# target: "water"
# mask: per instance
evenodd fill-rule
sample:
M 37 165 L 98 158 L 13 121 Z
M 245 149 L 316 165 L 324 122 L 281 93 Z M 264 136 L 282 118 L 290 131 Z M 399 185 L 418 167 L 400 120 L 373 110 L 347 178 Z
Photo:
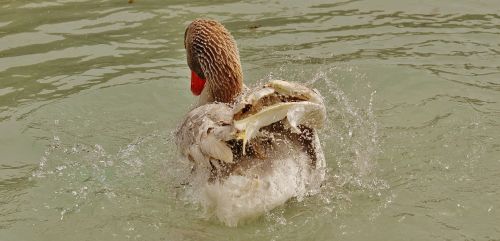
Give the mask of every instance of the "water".
M 132 5 L 124 1 L 105 1 L 67 0 L 49 1 L 3 0 L 0 8 L 0 240 L 88 240 L 459 240 L 500 240 L 500 183 L 500 56 L 500 3 L 496 1 L 324 1 L 222 2 L 137 0 Z M 323 93 L 328 104 L 329 126 L 320 133 L 329 169 L 327 181 L 320 194 L 300 201 L 293 200 L 256 220 L 236 228 L 229 228 L 212 218 L 204 218 L 201 208 L 183 196 L 187 164 L 178 161 L 172 139 L 172 131 L 195 99 L 191 95 L 183 45 L 184 28 L 193 19 L 200 16 L 211 17 L 224 23 L 237 39 L 247 84 L 274 77 L 309 83 Z

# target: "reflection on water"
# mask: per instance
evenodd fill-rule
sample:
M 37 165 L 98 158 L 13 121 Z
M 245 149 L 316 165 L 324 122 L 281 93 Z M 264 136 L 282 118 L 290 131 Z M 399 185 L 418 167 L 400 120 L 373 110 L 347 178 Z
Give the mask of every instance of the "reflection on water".
M 434 2 L 390 1 L 299 1 L 254 3 L 237 1 L 148 1 L 66 0 L 32 2 L 21 0 L 0 3 L 0 178 L 0 240 L 63 240 L 69 235 L 76 240 L 197 240 L 201 239 L 268 240 L 341 240 L 422 238 L 430 240 L 498 239 L 499 199 L 500 110 L 499 27 L 498 1 L 465 2 L 449 1 Z M 328 104 L 329 125 L 321 134 L 329 168 L 328 179 L 320 195 L 289 203 L 242 227 L 228 228 L 213 220 L 205 220 L 199 207 L 182 198 L 186 163 L 178 162 L 171 133 L 193 101 L 188 89 L 188 75 L 183 46 L 184 27 L 193 19 L 202 16 L 214 18 L 223 22 L 238 41 L 246 82 L 250 85 L 273 77 L 308 83 L 322 92 Z

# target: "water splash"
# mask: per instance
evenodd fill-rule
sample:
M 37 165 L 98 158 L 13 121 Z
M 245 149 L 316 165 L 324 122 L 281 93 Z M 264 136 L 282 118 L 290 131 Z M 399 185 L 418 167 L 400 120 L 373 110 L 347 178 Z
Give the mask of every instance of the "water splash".
M 354 66 L 341 64 L 332 67 L 328 65 L 313 70 L 297 69 L 289 69 L 286 64 L 272 72 L 260 82 L 264 82 L 272 79 L 286 79 L 292 81 L 304 82 L 310 86 L 319 90 L 324 99 L 328 115 L 328 125 L 320 131 L 321 138 L 326 155 L 330 162 L 335 161 L 339 170 L 355 172 L 358 177 L 369 176 L 376 168 L 376 157 L 381 152 L 381 147 L 374 107 L 374 103 L 377 91 L 372 88 L 370 80 Z
M 170 199 L 174 198 L 176 182 L 171 179 L 178 179 L 178 174 L 172 175 L 177 169 L 171 170 L 165 175 L 164 159 L 169 159 L 174 150 L 164 149 L 168 142 L 165 138 L 165 133 L 154 132 L 149 135 L 138 138 L 131 143 L 127 144 L 115 151 L 98 144 L 70 143 L 71 138 L 55 136 L 40 160 L 39 166 L 32 174 L 31 179 L 37 182 L 39 187 L 35 193 L 38 203 L 42 206 L 36 209 L 44 212 L 47 217 L 59 216 L 57 220 L 64 221 L 69 214 L 73 216 L 83 210 L 94 209 L 100 210 L 104 213 L 110 212 L 127 214 L 123 209 L 142 205 L 154 197 L 160 199 L 165 198 Z
M 179 159 L 172 139 L 174 134 L 156 131 L 126 144 L 120 145 L 117 150 L 98 144 L 72 143 L 73 138 L 56 129 L 53 140 L 40 160 L 39 168 L 33 174 L 33 179 L 45 186 L 43 192 L 55 194 L 55 198 L 45 197 L 40 202 L 47 210 L 51 210 L 59 221 L 66 221 L 68 216 L 75 216 L 83 209 L 95 206 L 104 210 L 103 214 L 121 213 L 132 215 L 131 207 L 138 207 L 150 203 L 152 198 L 159 201 L 155 206 L 168 210 L 167 223 L 172 223 L 171 215 L 184 216 L 182 223 L 191 223 L 200 218 L 205 219 L 212 214 L 202 212 L 196 202 L 186 196 L 189 186 L 185 184 L 190 171 L 190 164 Z M 377 176 L 376 158 L 380 150 L 380 139 L 377 132 L 377 124 L 373 107 L 376 95 L 365 76 L 351 66 L 337 66 L 312 71 L 293 70 L 299 72 L 292 81 L 301 79 L 320 91 L 324 98 L 328 113 L 328 125 L 319 133 L 328 164 L 328 175 L 318 195 L 289 201 L 284 206 L 267 212 L 263 217 L 259 218 L 265 227 L 261 231 L 268 234 L 272 230 L 302 227 L 325 215 L 335 218 L 350 209 L 353 204 L 353 196 L 361 194 L 377 203 L 371 214 L 373 218 L 396 198 L 389 193 L 387 184 Z M 157 226 L 166 224 L 163 218 L 153 215 L 150 220 Z M 267 75 L 261 82 L 280 77 L 280 71 Z M 283 71 L 289 76 L 292 71 L 284 67 Z M 135 225 L 140 226 L 141 222 L 136 220 Z
M 319 132 L 328 164 L 329 174 L 318 196 L 306 198 L 300 197 L 291 202 L 292 206 L 305 205 L 311 209 L 316 209 L 313 216 L 330 215 L 349 208 L 351 204 L 351 196 L 355 193 L 364 193 L 368 198 L 379 200 L 379 204 L 373 211 L 371 217 L 376 218 L 382 209 L 390 205 L 395 197 L 386 191 L 389 187 L 385 181 L 377 177 L 376 157 L 380 152 L 380 142 L 377 130 L 377 124 L 375 116 L 374 103 L 377 93 L 371 88 L 369 80 L 354 67 L 350 66 L 336 66 L 311 72 L 283 67 L 276 72 L 272 72 L 254 84 L 259 85 L 273 79 L 279 79 L 283 75 L 296 77 L 292 81 L 299 79 L 320 91 L 324 98 L 328 114 L 328 125 Z M 292 225 L 288 217 L 289 213 L 280 208 L 272 211 L 268 210 L 264 219 L 270 229 L 278 225 Z M 203 198 L 190 196 L 185 198 L 205 207 L 204 218 L 217 215 L 212 211 L 208 211 Z M 235 227 L 236 220 L 225 222 Z M 197 189 L 190 192 L 199 193 Z M 306 218 L 304 222 L 309 222 L 310 219 Z
M 352 197 L 362 195 L 376 203 L 370 214 L 371 219 L 377 218 L 381 211 L 391 205 L 396 197 L 390 190 L 387 182 L 378 176 L 377 158 L 381 152 L 381 139 L 378 133 L 378 127 L 374 105 L 377 92 L 371 87 L 370 80 L 354 66 L 345 65 L 327 66 L 313 70 L 299 69 L 290 69 L 285 65 L 263 78 L 262 82 L 286 76 L 291 81 L 305 82 L 312 87 L 318 89 L 324 98 L 328 116 L 328 125 L 319 132 L 329 171 L 321 191 L 320 195 L 291 203 L 292 209 L 302 205 L 310 212 L 309 217 L 317 217 L 327 215 L 334 218 L 347 211 L 355 204 Z M 266 217 L 267 224 L 273 227 L 280 226 L 284 223 L 293 223 L 293 217 L 282 211 L 271 211 Z M 312 221 L 307 217 L 294 222 L 294 226 L 300 226 Z M 286 222 L 281 221 L 291 219 Z

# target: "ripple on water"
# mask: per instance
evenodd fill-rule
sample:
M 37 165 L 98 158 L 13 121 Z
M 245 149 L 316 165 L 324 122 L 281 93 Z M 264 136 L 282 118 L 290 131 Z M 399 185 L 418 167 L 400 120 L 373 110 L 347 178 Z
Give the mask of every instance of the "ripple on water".
M 205 222 L 197 204 L 192 205 L 192 200 L 180 199 L 185 188 L 182 184 L 190 170 L 188 163 L 179 163 L 170 133 L 156 132 L 134 140 L 114 151 L 110 151 L 98 144 L 72 143 L 73 136 L 68 133 L 61 133 L 54 137 L 32 178 L 38 186 L 32 195 L 38 199 L 40 205 L 35 213 L 48 219 L 47 227 L 57 223 L 64 226 L 69 225 L 78 220 L 83 223 L 83 229 L 103 225 L 109 220 L 109 215 L 113 215 L 116 225 L 130 227 L 129 234 L 141 233 L 135 230 L 147 228 L 157 232 L 164 229 L 181 231 L 177 229 L 189 224 L 204 230 L 198 236 L 207 232 L 203 227 L 212 223 L 219 225 L 217 221 Z M 300 201 L 292 200 L 284 206 L 270 212 L 255 222 L 247 223 L 248 227 L 257 227 L 257 234 L 266 236 L 280 229 L 280 238 L 284 238 L 283 230 L 292 231 L 299 227 L 312 228 L 309 224 L 325 216 L 342 216 L 352 208 L 351 199 L 363 192 L 366 198 L 382 201 L 376 205 L 370 214 L 375 216 L 392 200 L 387 184 L 376 175 L 376 158 L 379 146 L 376 125 L 373 121 L 373 111 L 371 106 L 375 93 L 367 99 L 357 100 L 342 91 L 340 79 L 355 76 L 360 91 L 373 91 L 364 83 L 367 79 L 348 66 L 340 66 L 318 71 L 310 77 L 310 84 L 321 91 L 329 105 L 328 116 L 330 121 L 322 137 L 327 157 L 329 168 L 328 178 L 319 195 L 306 198 Z M 84 213 L 93 212 L 100 211 L 92 222 L 87 221 Z M 218 227 L 210 232 L 226 232 L 226 228 Z M 173 218 L 178 216 L 182 221 Z
M 302 1 L 258 3 L 235 1 L 212 2 L 146 1 L 95 1 L 65 0 L 32 2 L 20 0 L 0 4 L 0 111 L 2 151 L 18 152 L 19 159 L 8 160 L 0 169 L 0 239 L 38 240 L 72 236 L 77 240 L 158 240 L 242 239 L 307 240 L 360 240 L 422 237 L 429 239 L 496 239 L 500 233 L 495 225 L 498 221 L 500 130 L 498 40 L 500 18 L 497 1 L 434 1 L 425 3 L 414 1 L 348 1 L 333 3 L 325 1 Z M 253 85 L 255 76 L 269 75 L 299 81 L 307 80 L 328 98 L 330 126 L 322 133 L 330 169 L 328 181 L 319 195 L 299 201 L 293 200 L 263 216 L 259 220 L 234 229 L 229 229 L 211 220 L 203 219 L 199 207 L 181 199 L 184 166 L 175 159 L 169 132 L 190 101 L 182 37 L 185 25 L 195 17 L 202 15 L 222 20 L 236 37 L 248 82 Z M 24 153 L 35 155 L 41 162 L 25 166 Z M 164 122 L 146 126 L 155 115 Z M 48 145 L 46 153 L 38 154 L 37 145 Z M 54 119 L 61 123 L 54 128 Z

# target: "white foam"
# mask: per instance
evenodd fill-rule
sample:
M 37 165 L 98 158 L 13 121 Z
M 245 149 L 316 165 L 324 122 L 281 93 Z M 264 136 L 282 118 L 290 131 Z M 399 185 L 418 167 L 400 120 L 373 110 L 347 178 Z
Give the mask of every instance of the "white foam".
M 288 200 L 292 198 L 296 198 L 300 200 L 305 196 L 317 193 L 325 175 L 325 161 L 320 147 L 319 152 L 316 169 L 312 168 L 310 163 L 311 161 L 307 154 L 299 150 L 282 145 L 281 150 L 276 152 L 282 154 L 271 160 L 263 166 L 257 166 L 247 171 L 244 176 L 238 175 L 231 175 L 222 183 L 218 182 L 214 183 L 206 183 L 206 173 L 195 173 L 192 180 L 192 196 L 196 202 L 200 203 L 203 208 L 207 217 L 215 216 L 222 222 L 228 226 L 234 227 L 243 222 L 257 217 L 277 207 L 282 205 Z

